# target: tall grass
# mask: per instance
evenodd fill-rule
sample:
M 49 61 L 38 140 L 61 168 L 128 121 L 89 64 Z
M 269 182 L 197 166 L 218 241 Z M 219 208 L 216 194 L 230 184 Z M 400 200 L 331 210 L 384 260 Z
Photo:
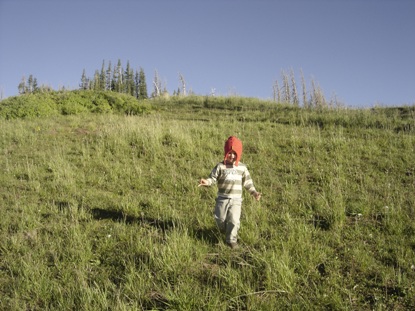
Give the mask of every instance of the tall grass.
M 206 98 L 193 98 L 174 105 L 171 101 L 154 103 L 159 112 L 146 116 L 91 115 L 75 116 L 58 116 L 42 119 L 0 121 L 0 204 L 2 211 L 0 222 L 0 305 L 6 310 L 275 310 L 281 309 L 306 310 L 402 310 L 415 308 L 414 211 L 415 202 L 414 121 L 409 114 L 379 110 L 368 111 L 328 110 L 318 112 L 286 106 L 250 105 L 250 101 Z M 216 188 L 197 188 L 197 179 L 207 176 L 214 165 L 222 159 L 223 143 L 229 135 L 237 135 L 244 143 L 243 162 L 248 165 L 256 186 L 264 195 L 258 203 L 245 193 L 240 234 L 241 250 L 234 251 L 227 248 L 215 226 L 212 214 Z

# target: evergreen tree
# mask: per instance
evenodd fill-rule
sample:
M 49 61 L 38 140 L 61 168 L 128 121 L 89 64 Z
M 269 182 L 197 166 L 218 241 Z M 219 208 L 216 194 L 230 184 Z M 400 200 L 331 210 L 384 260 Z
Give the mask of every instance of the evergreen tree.
M 135 73 L 134 82 L 134 96 L 137 98 L 139 98 L 139 73 L 136 69 Z
M 106 78 L 105 65 L 105 61 L 103 60 L 100 74 L 99 79 L 100 79 L 100 83 L 99 83 L 101 91 L 102 90 L 106 90 L 107 85 L 106 82 Z
M 124 92 L 130 95 L 134 96 L 134 72 L 131 68 L 128 60 L 127 63 L 126 68 L 124 74 L 124 80 L 123 78 L 124 84 Z
M 138 77 L 138 87 L 137 98 L 140 99 L 146 99 L 148 98 L 148 94 L 146 80 L 145 74 L 143 68 L 140 67 L 140 69 Z
M 39 91 L 38 83 L 36 78 L 34 78 L 33 83 L 33 92 L 35 92 Z
M 112 74 L 111 61 L 109 61 L 108 67 L 106 73 L 106 87 L 105 85 L 106 90 L 113 90 L 112 85 Z
M 100 84 L 100 75 L 98 70 L 96 70 L 94 76 L 93 84 L 91 86 L 93 90 L 98 91 L 101 89 Z
M 133 96 L 135 95 L 135 91 L 134 74 L 134 70 L 131 68 L 128 75 L 128 82 L 129 88 L 128 86 L 129 92 L 127 93 Z
M 113 90 L 117 92 L 122 92 L 123 90 L 123 72 L 120 59 L 118 59 L 118 61 L 117 66 L 114 67 L 113 74 Z
M 82 78 L 81 76 L 81 81 L 80 86 L 79 84 L 81 90 L 85 90 L 89 89 L 89 80 L 86 75 L 85 70 L 86 69 L 83 69 Z
M 112 73 L 111 90 L 116 92 L 120 91 L 118 89 L 117 79 L 118 81 L 118 75 L 116 71 L 116 67 L 114 65 L 112 72 Z
M 32 74 L 30 74 L 27 82 L 27 92 L 29 93 L 33 93 L 33 83 L 34 79 Z

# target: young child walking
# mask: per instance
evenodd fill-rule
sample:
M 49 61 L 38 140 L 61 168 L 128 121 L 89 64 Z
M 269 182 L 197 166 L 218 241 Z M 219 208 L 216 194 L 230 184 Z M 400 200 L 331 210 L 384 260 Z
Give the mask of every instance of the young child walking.
M 220 231 L 226 234 L 226 244 L 232 248 L 238 248 L 237 236 L 240 225 L 240 221 L 242 201 L 242 192 L 244 187 L 258 202 L 261 197 L 261 193 L 257 192 L 255 188 L 249 172 L 245 164 L 240 161 L 242 154 L 242 143 L 236 136 L 230 136 L 225 143 L 224 148 L 224 161 L 217 164 L 213 169 L 207 179 L 201 179 L 198 186 L 209 186 L 217 184 L 218 188 L 214 216 L 218 227 Z

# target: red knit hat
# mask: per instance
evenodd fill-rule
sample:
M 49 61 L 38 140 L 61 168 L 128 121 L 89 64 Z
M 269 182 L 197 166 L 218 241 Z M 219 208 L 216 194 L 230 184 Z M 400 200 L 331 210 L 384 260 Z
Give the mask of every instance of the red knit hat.
M 242 155 L 242 142 L 238 138 L 234 136 L 230 136 L 225 143 L 224 150 L 225 154 L 224 159 L 226 160 L 227 155 L 232 151 L 233 151 L 237 154 L 236 155 L 235 165 L 238 166 L 240 160 Z

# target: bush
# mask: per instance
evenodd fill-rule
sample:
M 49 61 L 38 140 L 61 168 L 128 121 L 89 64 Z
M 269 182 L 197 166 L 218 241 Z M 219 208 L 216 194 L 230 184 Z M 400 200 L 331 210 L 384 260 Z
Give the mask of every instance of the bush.
M 53 92 L 28 94 L 8 98 L 0 102 L 0 118 L 7 119 L 45 117 L 59 114 L 66 115 L 76 115 L 88 113 L 119 113 L 131 115 L 136 115 L 145 113 L 151 111 L 151 105 L 142 101 L 139 102 L 135 97 L 125 94 L 107 91 L 98 92 L 90 90 L 77 90 L 73 91 Z
M 56 103 L 52 97 L 50 93 L 39 93 L 35 94 L 28 94 L 23 96 L 11 97 L 1 101 L 0 106 L 0 118 L 9 119 L 24 118 L 45 117 L 55 115 L 59 113 L 57 107 Z

